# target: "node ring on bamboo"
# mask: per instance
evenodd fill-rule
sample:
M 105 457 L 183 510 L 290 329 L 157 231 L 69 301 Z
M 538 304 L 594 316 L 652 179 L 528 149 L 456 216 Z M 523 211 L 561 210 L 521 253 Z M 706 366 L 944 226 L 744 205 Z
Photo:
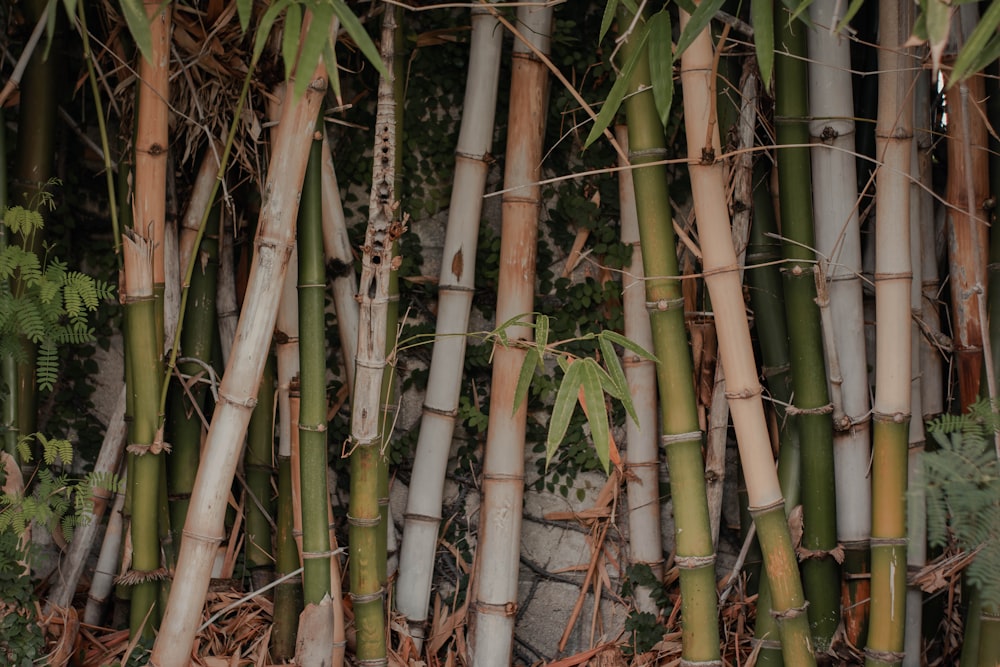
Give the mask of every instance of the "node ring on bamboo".
M 727 400 L 731 400 L 748 399 L 763 393 L 763 388 L 759 383 L 754 387 L 748 387 L 735 391 L 727 391 L 723 394 Z
M 760 647 L 760 651 L 771 650 L 781 651 L 782 647 L 782 644 L 780 640 L 766 639 L 750 638 L 751 645 L 755 647 Z
M 240 407 L 251 409 L 257 406 L 257 400 L 256 396 L 248 396 L 240 398 L 220 390 L 219 395 L 219 399 L 224 402 Z
M 650 148 L 631 150 L 628 153 L 629 160 L 631 161 L 635 158 L 642 158 L 665 159 L 669 156 L 668 151 L 665 147 L 650 147 Z
M 897 664 L 905 658 L 905 653 L 903 652 L 883 651 L 865 647 L 864 652 L 867 659 L 871 661 L 892 664 Z
M 513 617 L 517 614 L 518 604 L 512 601 L 501 603 L 491 603 L 480 600 L 473 603 L 476 613 L 486 614 L 494 616 Z
M 785 406 L 786 414 L 793 416 L 806 415 L 820 415 L 831 414 L 833 411 L 833 403 L 827 403 L 827 404 L 810 408 L 803 408 L 792 405 Z
M 789 620 L 795 618 L 803 616 L 807 611 L 809 604 L 806 600 L 800 607 L 793 607 L 783 610 L 772 609 L 769 614 L 777 621 Z
M 447 409 L 437 408 L 424 403 L 423 408 L 424 411 L 433 414 L 449 418 L 456 418 L 458 414 L 458 409 Z
M 326 423 L 322 422 L 317 424 L 306 424 L 300 421 L 298 425 L 299 430 L 319 433 L 323 433 L 327 431 L 327 427 Z
M 907 537 L 873 537 L 870 540 L 870 547 L 873 549 L 881 547 L 890 547 L 907 546 L 909 541 Z
M 441 517 L 437 516 L 437 517 L 429 515 L 413 513 L 404 513 L 404 519 L 420 523 L 435 524 L 439 523 L 441 521 Z
M 377 591 L 369 593 L 360 593 L 350 592 L 349 594 L 352 601 L 355 605 L 370 603 L 384 599 L 385 593 L 385 589 L 381 586 Z
M 760 506 L 751 506 L 747 508 L 752 517 L 755 518 L 760 515 L 766 514 L 777 509 L 784 509 L 785 501 L 783 497 L 780 497 L 766 505 Z
M 679 663 L 679 667 L 723 667 L 724 663 L 720 660 L 694 661 L 682 658 Z
M 704 436 L 701 430 L 700 430 L 676 434 L 663 434 L 660 439 L 665 448 L 675 443 L 696 441 L 700 442 Z
M 684 297 L 678 297 L 678 298 L 668 299 L 661 299 L 654 301 L 649 301 L 645 302 L 645 307 L 647 311 L 654 312 L 665 312 L 684 308 Z
M 353 516 L 348 513 L 347 517 L 349 525 L 357 527 L 376 527 L 381 523 L 382 519 L 381 515 L 374 517 L 357 517 Z
M 506 473 L 484 473 L 483 480 L 484 478 L 484 483 L 491 481 L 524 481 L 524 474 Z
M 356 659 L 354 662 L 361 667 L 383 667 L 388 664 L 387 658 L 372 658 L 370 659 Z
M 674 562 L 679 570 L 695 570 L 714 565 L 716 561 L 716 556 L 714 552 L 712 554 L 700 556 L 686 556 L 674 555 Z
M 342 552 L 341 547 L 336 549 L 331 549 L 323 551 L 302 551 L 302 557 L 304 560 L 313 559 L 323 559 L 330 558 Z
M 182 538 L 212 545 L 212 544 L 216 545 L 220 544 L 222 540 L 222 536 L 212 536 L 203 534 L 184 528 L 181 531 Z
M 876 411 L 872 411 L 872 419 L 876 422 L 898 424 L 902 424 L 908 422 L 912 415 L 908 412 L 885 413 Z

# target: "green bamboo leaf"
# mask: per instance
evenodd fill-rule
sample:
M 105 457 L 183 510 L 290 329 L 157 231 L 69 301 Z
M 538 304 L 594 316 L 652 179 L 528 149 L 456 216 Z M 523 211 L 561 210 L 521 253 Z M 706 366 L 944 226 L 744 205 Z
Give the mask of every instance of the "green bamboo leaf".
M 802 17 L 804 13 L 812 3 L 812 0 L 797 1 L 793 0 L 784 0 L 784 3 L 791 13 L 789 20 L 789 23 L 801 18 L 802 21 L 808 25 L 810 24 L 808 16 Z
M 610 433 L 607 409 L 601 385 L 600 369 L 596 361 L 588 358 L 577 364 L 583 367 L 582 381 L 583 395 L 583 401 L 596 451 L 606 473 L 610 470 Z
M 389 74 L 377 48 L 359 20 L 351 11 L 343 0 L 333 0 L 332 8 L 347 34 L 353 39 L 367 59 L 373 64 L 381 75 L 388 77 Z
M 550 321 L 548 316 L 543 314 L 539 314 L 536 316 L 535 327 L 535 341 L 537 350 L 543 351 L 547 345 L 550 329 Z
M 252 63 L 256 63 L 265 48 L 271 29 L 281 12 L 290 4 L 290 0 L 276 0 L 268 8 L 263 15 L 256 31 L 252 59 Z
M 607 371 L 598 365 L 599 377 L 603 391 L 615 399 L 622 400 L 626 394 L 622 392 L 622 389 L 615 382 Z
M 334 20 L 334 15 L 331 7 L 321 3 L 312 10 L 312 19 L 299 56 L 299 62 L 296 67 L 296 74 L 293 95 L 298 100 L 311 82 L 311 77 L 323 53 L 326 46 L 330 41 L 330 34 L 331 24 Z
M 640 424 L 632 402 L 627 380 L 619 358 L 613 344 L 609 339 L 602 335 L 599 340 L 608 376 L 618 393 L 607 392 L 621 401 L 627 412 L 636 424 Z
M 648 54 L 652 91 L 656 108 L 663 126 L 667 128 L 673 96 L 673 89 L 672 28 L 669 12 L 665 9 L 652 16 L 648 22 L 649 41 Z
M 564 438 L 577 402 L 577 398 L 583 377 L 585 363 L 578 362 L 569 366 L 562 380 L 554 402 L 550 419 L 546 448 L 546 469 L 560 442 Z
M 864 2 L 864 0 L 852 0 L 845 14 L 841 20 L 837 25 L 835 31 L 839 33 L 847 27 L 851 19 L 857 14 Z
M 679 37 L 676 48 L 674 52 L 674 60 L 679 59 L 684 51 L 707 26 L 714 15 L 722 6 L 725 0 L 706 0 L 697 6 L 694 12 L 690 14 L 690 19 Z
M 286 10 L 281 49 L 285 72 L 285 81 L 290 80 L 296 63 L 301 36 L 301 29 L 303 17 L 303 7 L 298 4 L 290 4 Z
M 506 331 L 513 326 L 532 326 L 531 322 L 527 320 L 536 313 L 521 313 L 510 318 L 495 329 L 493 333 L 504 347 L 509 347 L 509 338 Z
M 142 55 L 146 60 L 151 62 L 153 53 L 150 21 L 146 13 L 142 0 L 121 0 L 122 12 L 131 35 Z
M 603 16 L 599 34 L 598 43 L 602 42 L 613 22 L 617 10 L 618 0 L 608 0 Z
M 250 20 L 252 16 L 253 0 L 236 0 L 237 10 L 238 15 L 242 32 L 245 33 L 249 25 Z
M 751 20 L 754 30 L 754 43 L 760 74 L 766 90 L 770 90 L 774 64 L 774 29 L 772 0 L 751 0 Z
M 926 37 L 929 43 L 935 72 L 939 69 L 941 56 L 947 44 L 950 31 L 951 13 L 952 9 L 951 3 L 944 0 L 923 0 L 922 4 L 924 9 L 922 13 L 923 27 L 926 32 Z
M 333 94 L 338 106 L 343 106 L 341 83 L 339 77 L 339 69 L 336 64 L 337 62 L 335 49 L 333 44 L 327 42 L 324 48 L 323 56 L 328 76 Z
M 640 345 L 628 338 L 614 331 L 609 330 L 601 331 L 601 337 L 606 338 L 612 342 L 634 352 L 637 355 L 645 359 L 658 363 L 658 359 L 651 353 L 646 350 Z
M 527 353 L 521 367 L 514 396 L 512 413 L 517 411 L 520 406 L 526 399 L 527 393 L 536 368 L 541 363 L 541 358 L 537 348 L 530 348 Z
M 585 142 L 584 148 L 589 147 L 610 125 L 618 111 L 624 98 L 632 73 L 639 58 L 645 55 L 644 46 L 647 40 L 649 32 L 645 23 L 641 22 L 636 26 L 636 33 L 629 38 L 636 39 L 638 43 L 629 60 L 621 69 L 603 105 Z
M 1000 38 L 997 34 L 997 29 L 1000 24 L 1000 3 L 993 2 L 982 16 L 978 24 L 962 47 L 955 62 L 950 79 L 949 85 L 964 78 L 970 74 L 981 70 L 990 62 L 997 58 L 997 52 L 1000 47 Z

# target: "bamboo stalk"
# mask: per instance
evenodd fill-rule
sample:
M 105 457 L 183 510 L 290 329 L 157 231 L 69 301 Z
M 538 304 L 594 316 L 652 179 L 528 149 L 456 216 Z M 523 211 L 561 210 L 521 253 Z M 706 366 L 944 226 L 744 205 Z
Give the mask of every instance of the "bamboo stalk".
M 719 338 L 721 359 L 726 373 L 730 406 L 748 487 L 748 493 L 773 593 L 775 611 L 779 622 L 786 664 L 805 665 L 815 664 L 798 570 L 784 514 L 784 504 L 773 463 L 742 293 L 735 250 L 732 243 L 721 162 L 716 159 L 720 152 L 719 136 L 711 98 L 714 54 L 709 33 L 703 29 L 681 57 L 681 83 L 684 93 L 685 123 L 693 199 L 703 255 L 704 272 L 713 306 Z M 682 31 L 691 17 L 681 12 Z
M 876 203 L 879 213 L 876 225 L 876 382 L 872 471 L 873 484 L 871 611 L 866 657 L 867 667 L 901 664 L 904 646 L 906 591 L 906 509 L 908 424 L 910 417 L 910 369 L 911 361 L 910 292 L 911 286 L 909 173 L 913 134 L 912 63 L 901 46 L 910 33 L 912 4 L 893 0 L 880 3 L 879 106 L 876 133 L 880 163 L 876 176 Z
M 121 464 L 119 479 L 120 491 L 115 494 L 115 500 L 110 513 L 92 578 L 83 618 L 84 623 L 90 625 L 99 625 L 109 596 L 114 586 L 114 582 L 124 530 L 123 510 L 125 502 L 125 494 L 124 489 L 128 482 L 125 470 L 126 466 Z
M 682 639 L 684 660 L 715 661 L 720 658 L 715 587 L 715 557 L 706 495 L 704 463 L 701 455 L 702 438 L 692 377 L 692 361 L 687 342 L 677 256 L 670 227 L 671 210 L 665 188 L 666 172 L 662 166 L 640 166 L 661 159 L 666 152 L 663 130 L 649 87 L 650 75 L 648 55 L 640 53 L 628 87 L 633 90 L 646 88 L 645 92 L 631 96 L 625 102 L 631 161 L 637 168 L 633 174 L 645 283 L 645 299 L 654 341 L 654 353 L 659 360 L 657 375 L 660 396 L 662 439 L 670 475 L 671 494 L 674 502 L 676 558 L 680 571 L 684 623 Z M 632 35 L 623 44 L 623 59 L 629 60 L 638 48 Z M 619 24 L 630 25 L 633 17 L 625 8 L 620 8 Z
M 284 105 L 265 188 L 246 300 L 206 442 L 205 454 L 194 489 L 171 597 L 150 663 L 162 667 L 186 667 L 201 608 L 204 601 L 216 548 L 223 538 L 226 501 L 269 347 L 277 305 L 293 242 L 298 200 L 317 117 L 327 85 L 325 66 L 320 61 L 303 96 Z
M 520 545 L 521 506 L 523 499 L 526 404 L 514 405 L 518 374 L 527 352 L 522 346 L 494 346 L 489 422 L 484 463 L 479 535 L 471 605 L 470 638 L 472 661 L 484 667 L 510 665 L 517 592 Z M 513 58 L 504 183 L 499 277 L 496 322 L 500 323 L 533 312 L 537 229 L 541 192 L 537 183 L 540 175 L 549 84 L 548 71 L 535 52 L 549 53 L 552 20 L 552 6 L 518 7 L 518 19 L 533 49 L 523 42 L 515 42 Z M 507 331 L 510 340 L 530 342 L 533 334 L 528 326 L 512 326 Z
M 275 472 L 273 444 L 274 440 L 275 364 L 273 356 L 269 356 L 264 368 L 255 407 L 248 426 L 247 450 L 243 461 L 249 498 L 246 505 L 246 559 L 255 590 L 271 582 L 275 562 L 272 535 L 274 504 L 272 500 L 272 479 Z
M 439 280 L 438 314 L 427 387 L 414 459 L 411 488 L 406 507 L 395 601 L 397 610 L 406 617 L 411 637 L 419 651 L 427 630 L 427 617 L 447 467 L 459 401 L 462 369 L 469 319 L 474 291 L 474 270 L 483 193 L 489 168 L 488 154 L 491 147 L 503 34 L 495 17 L 480 7 L 471 9 L 472 34 L 462 118 L 456 150 L 455 182 L 452 191 Z
M 626 350 L 623 364 L 638 423 L 630 419 L 626 421 L 626 438 L 627 450 L 625 454 L 628 501 L 629 549 L 630 563 L 648 566 L 658 581 L 662 581 L 664 572 L 660 511 L 656 366 L 654 361 L 640 357 Z M 625 336 L 648 351 L 655 348 L 650 321 L 645 309 L 644 273 L 634 186 L 631 169 L 619 172 L 619 202 L 621 214 L 621 242 L 631 247 L 632 259 L 622 281 Z M 657 614 L 659 609 L 651 597 L 649 586 L 636 588 L 634 598 L 639 611 Z M 628 152 L 628 131 L 624 125 L 615 128 L 616 141 Z

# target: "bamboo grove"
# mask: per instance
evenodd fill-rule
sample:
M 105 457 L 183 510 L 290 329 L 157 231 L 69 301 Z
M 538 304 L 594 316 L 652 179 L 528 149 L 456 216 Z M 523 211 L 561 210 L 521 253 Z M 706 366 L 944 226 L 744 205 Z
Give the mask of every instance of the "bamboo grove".
M 50 635 L 50 664 L 140 664 L 180 667 L 204 658 L 205 629 L 240 605 L 261 604 L 266 623 L 250 637 L 257 665 L 450 665 L 587 664 L 610 651 L 619 665 L 677 660 L 686 665 L 1000 665 L 1000 458 L 998 388 L 1000 234 L 991 228 L 1000 195 L 1000 2 L 703 0 L 446 4 L 325 0 L 181 2 L 177 0 L 24 0 L 0 9 L 7 37 L 0 77 L 0 210 L 57 202 L 52 225 L 27 233 L 11 219 L 0 226 L 1 480 L 0 536 L 42 580 L 39 621 Z M 68 264 L 119 287 L 101 323 L 61 340 L 58 375 L 50 345 L 26 312 L 51 301 L 38 271 L 73 238 L 87 239 Z M 564 507 L 544 520 L 579 525 L 567 571 L 540 573 L 572 584 L 576 603 L 558 605 L 559 645 L 536 647 L 545 631 L 521 618 L 537 589 L 524 583 L 531 549 L 526 508 L 560 492 Z M 46 495 L 58 463 L 40 453 L 51 437 L 90 438 L 88 477 Z M 96 429 L 65 394 L 99 378 L 113 408 Z M 118 629 L 128 650 L 100 655 L 86 646 L 98 627 Z M 122 363 L 111 371 L 92 362 L 94 337 L 115 337 Z M 0 623 L 36 614 L 6 600 L 0 587 Z M 55 525 L 75 500 L 77 529 L 66 541 Z M 206 604 L 221 585 L 239 592 L 231 607 Z M 87 300 L 66 287 L 64 324 Z M 0 664 L 16 649 L 0 637 Z

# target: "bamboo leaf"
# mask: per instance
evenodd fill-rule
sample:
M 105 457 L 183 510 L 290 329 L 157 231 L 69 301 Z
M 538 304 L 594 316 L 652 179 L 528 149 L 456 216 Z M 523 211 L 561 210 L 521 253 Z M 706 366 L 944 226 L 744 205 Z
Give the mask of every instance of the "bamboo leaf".
M 673 88 L 672 29 L 669 12 L 665 9 L 652 16 L 648 22 L 649 42 L 648 55 L 653 96 L 655 105 L 663 127 L 667 128 L 673 96 Z
M 153 55 L 150 20 L 146 13 L 142 0 L 121 0 L 122 12 L 131 35 L 144 58 L 150 62 Z
M 598 43 L 602 42 L 613 22 L 617 8 L 618 0 L 608 0 L 603 16 L 599 34 Z
M 290 0 L 277 0 L 270 5 L 263 15 L 256 31 L 252 59 L 253 64 L 257 62 L 265 46 L 272 27 L 283 9 L 290 4 Z
M 328 76 L 331 86 L 331 90 L 337 102 L 338 106 L 343 106 L 341 83 L 339 77 L 339 69 L 336 65 L 336 54 L 334 45 L 329 42 L 327 42 L 324 48 L 323 56 Z
M 546 447 L 546 469 L 560 442 L 564 438 L 577 402 L 580 386 L 583 381 L 584 363 L 580 362 L 570 365 L 563 377 L 553 405 L 550 421 Z
M 303 17 L 303 10 L 301 5 L 291 3 L 286 10 L 282 44 L 282 58 L 284 63 L 285 81 L 290 80 L 296 62 L 301 36 L 301 29 Z M 299 95 L 295 94 L 296 100 Z
M 537 350 L 544 351 L 548 340 L 550 328 L 550 321 L 548 315 L 540 314 L 536 316 L 535 327 L 535 340 Z
M 249 25 L 250 20 L 252 16 L 253 0 L 236 0 L 237 10 L 238 15 L 242 32 L 245 33 Z
M 851 20 L 857 13 L 863 4 L 864 0 L 852 0 L 845 14 L 835 28 L 835 32 L 840 32 L 846 28 Z
M 522 364 L 517 383 L 514 397 L 512 413 L 517 411 L 522 402 L 526 400 L 527 393 L 536 368 L 542 361 L 537 348 L 531 348 L 528 351 Z
M 812 0 L 804 0 L 796 2 L 792 0 L 784 0 L 784 3 L 791 13 L 789 20 L 790 23 L 800 18 L 804 23 L 809 24 L 808 17 L 802 17 L 803 14 L 808 8 L 812 4 Z
M 950 3 L 943 0 L 924 0 L 924 12 L 922 13 L 923 25 L 930 48 L 934 70 L 935 74 L 940 66 L 941 57 L 948 41 L 950 30 L 952 8 Z
M 610 471 L 610 432 L 606 405 L 601 385 L 600 374 L 601 370 L 595 361 L 589 358 L 575 365 L 582 366 L 584 371 L 582 376 L 583 401 L 596 451 L 606 473 Z
M 621 401 L 627 412 L 638 426 L 639 420 L 632 402 L 627 380 L 616 351 L 611 341 L 602 335 L 599 341 L 607 370 L 607 374 L 617 392 L 607 391 L 614 397 Z
M 724 0 L 705 0 L 696 7 L 678 40 L 677 46 L 674 52 L 674 60 L 679 59 L 684 51 L 694 40 L 709 23 L 711 19 L 724 3 Z
M 646 350 L 640 345 L 623 335 L 611 330 L 601 331 L 600 338 L 606 338 L 612 342 L 621 346 L 633 352 L 637 355 L 645 359 L 658 363 L 658 359 L 651 353 Z
M 296 66 L 296 72 L 293 95 L 297 100 L 303 94 L 310 83 L 311 77 L 330 39 L 330 32 L 331 24 L 334 19 L 332 8 L 324 4 L 320 4 L 313 9 L 312 19 L 299 56 L 299 62 Z
M 982 16 L 978 24 L 962 47 L 956 59 L 950 79 L 949 85 L 964 78 L 970 74 L 981 70 L 990 62 L 996 59 L 1000 50 L 1000 38 L 997 34 L 997 29 L 1000 24 L 1000 3 L 993 2 Z
M 751 0 L 751 20 L 754 30 L 754 43 L 760 74 L 766 90 L 770 91 L 774 64 L 774 29 L 772 0 Z
M 644 46 L 647 40 L 649 32 L 645 23 L 640 23 L 637 27 L 636 34 L 630 38 L 638 40 L 638 44 L 630 58 L 621 69 L 603 105 L 585 142 L 584 148 L 589 147 L 610 125 L 618 111 L 625 96 L 633 70 L 640 57 L 645 55 Z
M 381 75 L 388 78 L 389 74 L 377 48 L 359 20 L 351 11 L 343 0 L 333 0 L 332 9 L 346 32 L 354 41 L 368 60 L 373 64 Z

